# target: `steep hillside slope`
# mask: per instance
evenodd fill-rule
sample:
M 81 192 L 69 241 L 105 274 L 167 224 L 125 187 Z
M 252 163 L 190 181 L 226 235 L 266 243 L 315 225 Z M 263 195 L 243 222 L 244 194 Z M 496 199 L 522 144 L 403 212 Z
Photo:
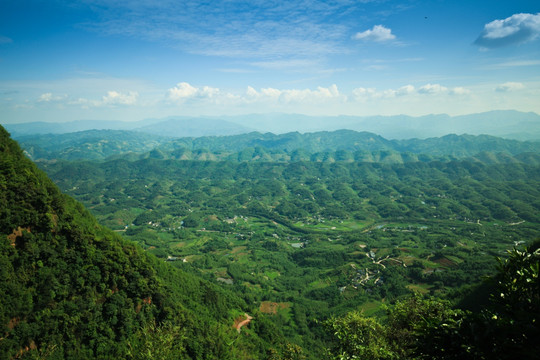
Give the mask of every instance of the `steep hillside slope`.
M 100 226 L 81 204 L 61 193 L 54 184 L 23 155 L 22 151 L 5 130 L 0 126 L 0 292 L 0 352 L 2 358 L 48 358 L 52 359 L 101 358 L 145 358 L 149 353 L 155 358 L 256 358 L 269 347 L 254 330 L 249 329 L 239 334 L 232 326 L 236 317 L 250 310 L 243 300 L 228 292 L 195 276 L 174 269 L 146 254 L 138 247 L 123 240 L 113 232 Z M 255 321 L 260 320 L 259 329 L 265 322 L 255 314 Z M 279 339 L 279 334 L 273 333 L 274 338 Z

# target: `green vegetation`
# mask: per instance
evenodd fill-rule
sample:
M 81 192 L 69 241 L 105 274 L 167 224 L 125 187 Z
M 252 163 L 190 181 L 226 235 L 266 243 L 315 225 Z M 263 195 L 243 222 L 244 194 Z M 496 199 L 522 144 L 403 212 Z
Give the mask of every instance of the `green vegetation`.
M 29 157 L 34 160 L 43 159 L 58 159 L 75 160 L 88 159 L 97 160 L 106 158 L 119 153 L 128 153 L 132 152 L 137 153 L 147 152 L 164 143 L 171 140 L 165 137 L 132 131 L 108 130 L 89 130 L 74 133 L 62 134 L 30 135 L 22 136 L 17 139 Z
M 326 324 L 334 338 L 328 356 L 335 359 L 514 359 L 533 359 L 537 357 L 540 350 L 538 339 L 540 335 L 540 241 L 523 250 L 512 250 L 507 259 L 500 261 L 497 275 L 486 284 L 491 290 L 489 301 L 479 312 L 475 312 L 453 309 L 449 302 L 434 298 L 423 298 L 417 295 L 398 301 L 396 305 L 387 309 L 387 316 L 385 320 L 370 318 L 357 311 L 351 312 L 342 317 L 329 319 Z
M 271 335 L 262 333 L 260 328 L 244 328 L 240 334 L 232 327 L 235 314 L 242 311 L 256 314 L 258 310 L 230 291 L 174 268 L 155 258 L 144 253 L 141 248 L 100 226 L 81 204 L 62 194 L 51 181 L 28 160 L 4 130 L 0 128 L 0 260 L 0 352 L 4 358 L 86 359 L 90 358 L 111 359 L 125 358 L 146 359 L 176 358 L 195 359 L 209 358 L 234 359 L 261 357 L 270 349 L 286 343 L 279 329 L 273 329 Z M 264 321 L 259 321 L 259 327 L 264 326 Z
M 56 188 L 3 132 L 0 171 L 0 228 L 4 235 L 0 253 L 3 298 L 0 303 L 0 351 L 9 357 L 66 358 L 306 359 L 333 358 L 399 359 L 416 358 L 495 358 L 490 341 L 499 341 L 499 352 L 522 348 L 521 358 L 527 358 L 538 331 L 538 319 L 526 315 L 538 312 L 538 257 L 534 248 L 508 251 L 537 237 L 540 226 L 540 180 L 537 154 L 503 150 L 497 138 L 453 137 L 423 143 L 389 141 L 368 133 L 340 132 L 317 140 L 312 135 L 288 134 L 282 136 L 249 134 L 242 137 L 181 139 L 143 155 L 119 155 L 106 161 L 43 161 L 38 163 L 63 192 L 80 201 L 92 214 Z M 501 154 L 483 153 L 482 141 L 496 142 Z M 349 138 L 359 140 L 356 150 L 337 147 Z M 398 152 L 396 146 L 419 147 L 416 154 Z M 437 147 L 442 151 L 436 157 L 419 153 Z M 536 143 L 511 143 L 530 151 Z M 362 150 L 360 138 L 376 144 Z M 244 147 L 246 140 L 260 142 L 257 147 Z M 507 340 L 494 336 L 489 341 L 489 332 L 504 334 Z M 476 147 L 466 151 L 465 143 L 477 141 Z M 187 154 L 198 154 L 198 161 L 190 160 Z M 192 141 L 189 147 L 176 146 L 181 142 Z M 478 286 L 487 275 L 495 278 Z M 308 149 L 293 148 L 297 142 Z M 480 331 L 486 338 L 472 336 Z
M 228 136 L 187 137 L 174 139 L 133 131 L 107 130 L 90 130 L 58 135 L 51 134 L 22 136 L 17 139 L 31 159 L 98 160 L 120 157 L 131 160 L 147 158 L 210 161 L 228 161 L 239 162 L 246 161 L 269 162 L 309 161 L 322 162 L 361 162 L 394 163 L 423 162 L 437 160 L 448 161 L 466 158 L 473 158 L 485 163 L 534 161 L 537 165 L 540 142 L 511 140 L 484 135 L 477 136 L 465 135 L 449 135 L 439 138 L 400 140 L 388 140 L 373 133 L 345 130 L 301 134 L 296 132 L 278 135 L 254 132 L 247 134 Z
M 195 161 L 146 159 L 137 161 L 115 160 L 106 162 L 40 163 L 62 189 L 84 202 L 101 222 L 175 267 L 198 274 L 223 287 L 245 295 L 250 303 L 260 305 L 267 301 L 278 304 L 288 303 L 291 310 L 265 315 L 297 344 L 320 355 L 320 327 L 317 322 L 355 309 L 365 303 L 380 304 L 371 313 L 381 314 L 380 305 L 392 302 L 414 291 L 447 298 L 456 302 L 484 277 L 493 273 L 496 266 L 495 256 L 500 256 L 524 239 L 536 238 L 539 227 L 539 180 L 536 166 L 521 163 L 501 164 L 485 164 L 470 160 L 397 164 L 301 162 L 283 163 Z

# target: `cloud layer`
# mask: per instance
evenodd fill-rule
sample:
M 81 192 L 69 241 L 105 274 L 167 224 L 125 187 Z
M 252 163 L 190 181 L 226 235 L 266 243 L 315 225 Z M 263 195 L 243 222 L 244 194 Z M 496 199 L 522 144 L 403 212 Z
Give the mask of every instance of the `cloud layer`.
M 419 86 L 409 84 L 396 88 L 391 88 L 379 90 L 374 88 L 357 87 L 348 92 L 340 91 L 335 83 L 327 87 L 321 86 L 314 88 L 258 88 L 248 86 L 245 91 L 230 91 L 210 86 L 196 86 L 186 82 L 180 82 L 165 91 L 155 91 L 151 93 L 144 93 L 140 95 L 138 91 L 121 91 L 111 90 L 105 91 L 105 95 L 92 97 L 81 97 L 74 94 L 56 94 L 52 92 L 41 93 L 35 100 L 26 99 L 25 103 L 34 106 L 73 106 L 86 109 L 93 108 L 143 107 L 164 106 L 220 106 L 231 107 L 249 105 L 257 105 L 294 106 L 298 105 L 315 106 L 322 106 L 326 104 L 345 104 L 364 103 L 369 100 L 378 100 L 434 96 L 466 96 L 471 95 L 471 90 L 463 87 L 450 88 L 436 83 L 430 83 Z M 495 89 L 499 92 L 517 91 L 523 88 L 523 84 L 515 82 L 508 82 L 498 85 Z
M 242 0 L 214 1 L 208 2 L 186 1 L 80 0 L 99 14 L 96 20 L 83 25 L 92 30 L 108 34 L 120 35 L 160 42 L 193 54 L 227 57 L 240 57 L 256 59 L 267 59 L 279 56 L 301 58 L 342 52 L 340 41 L 347 37 L 347 26 L 340 22 L 327 21 L 340 13 L 357 11 L 348 1 L 331 1 L 313 0 L 298 2 L 292 2 L 284 0 L 247 2 Z

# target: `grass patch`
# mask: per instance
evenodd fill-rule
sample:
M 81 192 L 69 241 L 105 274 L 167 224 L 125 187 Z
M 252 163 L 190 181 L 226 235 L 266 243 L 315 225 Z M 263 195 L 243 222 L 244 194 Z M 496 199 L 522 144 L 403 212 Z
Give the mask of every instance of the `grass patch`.
M 423 284 L 408 284 L 406 287 L 410 290 L 417 293 L 424 294 L 429 293 L 429 285 Z
M 280 276 L 280 273 L 277 271 L 268 271 L 264 273 L 270 280 L 273 280 L 279 276 Z

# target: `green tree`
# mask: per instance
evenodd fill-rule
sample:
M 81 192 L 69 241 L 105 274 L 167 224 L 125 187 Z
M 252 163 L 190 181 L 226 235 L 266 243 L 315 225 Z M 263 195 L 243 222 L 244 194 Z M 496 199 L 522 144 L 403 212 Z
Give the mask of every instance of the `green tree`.
M 126 359 L 141 360 L 155 360 L 181 358 L 185 357 L 185 350 L 184 341 L 186 337 L 185 332 L 180 326 L 166 323 L 159 326 L 154 322 L 149 322 L 144 326 L 128 340 L 128 349 L 126 355 Z
M 371 360 L 380 359 L 395 359 L 396 355 L 387 339 L 385 332 L 385 328 L 374 318 L 366 317 L 359 311 L 353 311 L 340 318 L 331 318 L 325 322 L 326 328 L 330 331 L 334 341 L 328 355 L 332 359 L 338 360 L 359 359 Z

